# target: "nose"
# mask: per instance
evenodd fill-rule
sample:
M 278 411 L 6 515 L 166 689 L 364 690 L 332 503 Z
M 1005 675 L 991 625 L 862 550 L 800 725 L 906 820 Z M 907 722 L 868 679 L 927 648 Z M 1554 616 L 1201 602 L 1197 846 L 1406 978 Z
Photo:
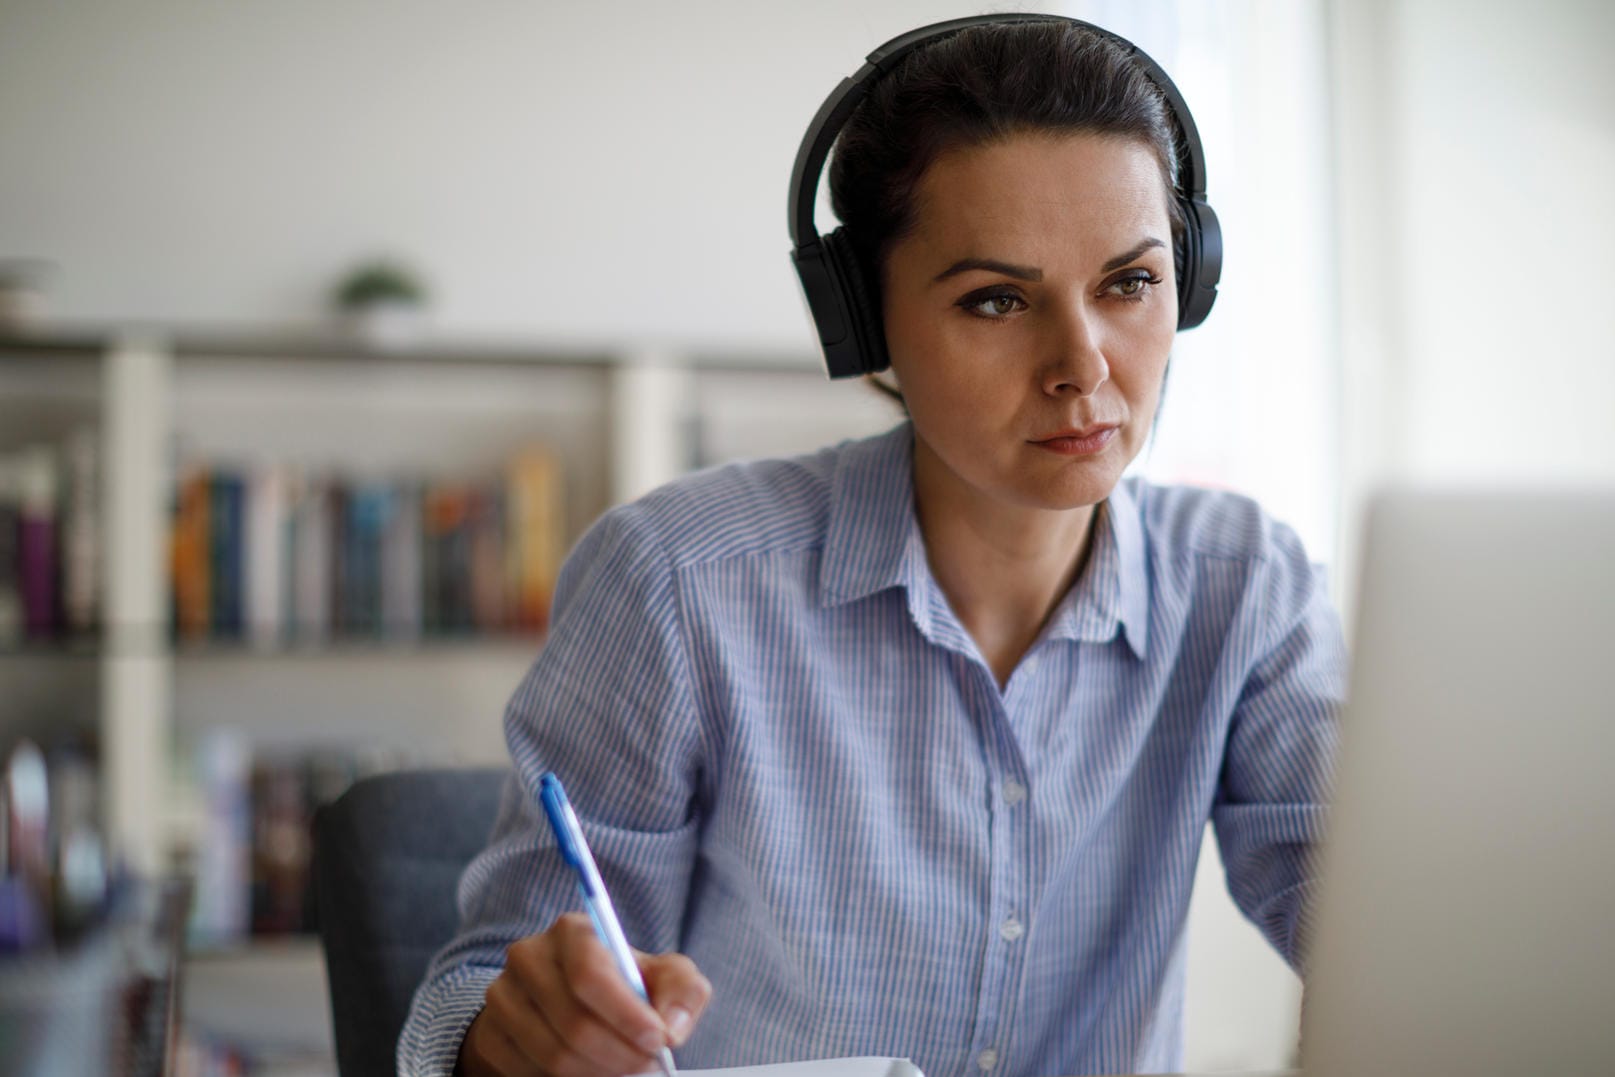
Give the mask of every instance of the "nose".
M 1103 351 L 1098 321 L 1082 296 L 1062 305 L 1053 322 L 1047 362 L 1042 372 L 1043 390 L 1053 396 L 1072 394 L 1079 397 L 1091 396 L 1109 378 L 1109 367 Z

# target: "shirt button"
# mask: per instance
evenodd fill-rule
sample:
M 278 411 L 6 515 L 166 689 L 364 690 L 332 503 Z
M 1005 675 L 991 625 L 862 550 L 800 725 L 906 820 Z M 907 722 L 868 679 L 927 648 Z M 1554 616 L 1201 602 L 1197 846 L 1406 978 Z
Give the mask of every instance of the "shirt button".
M 976 1061 L 979 1068 L 983 1071 L 989 1071 L 998 1063 L 998 1053 L 993 1049 L 989 1048 L 979 1054 Z
M 1025 799 L 1027 792 L 1026 787 L 1018 781 L 1010 780 L 1005 782 L 1002 791 L 1004 801 L 1010 805 L 1016 805 Z
M 1000 935 L 1006 942 L 1013 942 L 1019 939 L 1025 933 L 1022 923 L 1012 914 L 1000 925 Z

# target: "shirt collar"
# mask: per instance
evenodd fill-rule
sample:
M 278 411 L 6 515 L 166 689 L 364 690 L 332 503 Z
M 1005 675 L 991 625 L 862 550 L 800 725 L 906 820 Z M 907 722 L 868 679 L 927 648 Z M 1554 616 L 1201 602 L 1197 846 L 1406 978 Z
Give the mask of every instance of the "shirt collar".
M 915 584 L 915 569 L 924 569 L 924 558 L 914 511 L 912 483 L 912 427 L 906 421 L 885 434 L 848 444 L 838 459 L 832 481 L 827 532 L 820 581 L 820 598 L 827 606 L 851 602 L 888 588 Z
M 906 421 L 887 433 L 849 444 L 838 460 L 832 482 L 827 533 L 820 578 L 820 600 L 827 605 L 845 604 L 893 587 L 907 588 L 912 609 L 923 631 L 936 617 L 940 593 L 935 594 L 914 510 L 912 480 L 912 426 Z M 1140 509 L 1132 481 L 1119 482 L 1096 516 L 1088 565 L 1051 620 L 1045 637 L 1108 643 L 1121 629 L 1135 655 L 1142 657 L 1146 650 L 1149 596 Z
M 1121 630 L 1137 658 L 1145 656 L 1148 632 L 1149 585 L 1140 508 L 1132 480 L 1120 481 L 1098 511 L 1094 522 L 1088 564 L 1049 624 L 1046 637 L 1107 643 Z

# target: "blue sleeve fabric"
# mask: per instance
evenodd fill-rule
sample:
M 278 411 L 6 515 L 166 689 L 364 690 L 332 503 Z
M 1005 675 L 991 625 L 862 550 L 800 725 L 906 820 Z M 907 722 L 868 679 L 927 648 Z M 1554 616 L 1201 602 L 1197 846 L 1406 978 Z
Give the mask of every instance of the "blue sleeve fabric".
M 397 1048 L 400 1075 L 452 1074 L 466 1030 L 482 1007 L 487 986 L 500 974 L 509 944 L 544 930 L 563 912 L 579 908 L 573 876 L 562 866 L 536 796 L 539 776 L 555 769 L 568 791 L 629 939 L 639 949 L 655 952 L 675 947 L 696 849 L 698 819 L 695 814 L 701 741 L 690 691 L 673 572 L 642 512 L 633 506 L 606 514 L 569 558 L 559 581 L 548 640 L 507 707 L 504 732 L 515 767 L 489 845 L 468 867 L 459 885 L 460 932 L 435 958 L 415 998 Z
M 1303 971 L 1311 890 L 1312 852 L 1322 837 L 1338 735 L 1336 721 L 1345 686 L 1345 649 L 1338 617 L 1328 598 L 1322 572 L 1309 564 L 1298 539 L 1287 527 L 1274 524 L 1261 584 L 1262 620 L 1271 632 L 1255 659 L 1231 721 L 1213 816 L 1231 897 L 1298 974 Z

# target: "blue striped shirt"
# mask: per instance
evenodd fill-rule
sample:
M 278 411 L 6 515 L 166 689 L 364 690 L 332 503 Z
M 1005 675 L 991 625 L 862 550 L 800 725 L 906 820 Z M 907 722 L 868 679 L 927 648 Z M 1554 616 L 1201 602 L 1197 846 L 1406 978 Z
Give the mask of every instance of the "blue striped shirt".
M 1233 898 L 1292 965 L 1298 965 L 1310 845 L 1319 836 L 1346 656 L 1336 616 L 1295 535 L 1240 496 L 1123 480 L 1096 519 L 1088 564 L 1002 690 L 931 574 L 912 505 L 910 426 L 801 458 L 736 465 L 692 476 L 604 516 L 582 540 L 563 571 L 549 637 L 504 716 L 515 771 L 488 848 L 468 868 L 460 885 L 461 932 L 433 961 L 399 1043 L 400 1072 L 446 1074 L 509 944 L 578 905 L 537 803 L 538 776 L 553 768 L 565 782 L 632 943 L 688 953 L 715 985 L 711 1005 L 677 1060 L 689 1068 L 862 1054 L 909 1056 L 931 1077 L 1168 1071 L 1179 1066 L 1186 910 L 1206 821 L 1214 822 Z

